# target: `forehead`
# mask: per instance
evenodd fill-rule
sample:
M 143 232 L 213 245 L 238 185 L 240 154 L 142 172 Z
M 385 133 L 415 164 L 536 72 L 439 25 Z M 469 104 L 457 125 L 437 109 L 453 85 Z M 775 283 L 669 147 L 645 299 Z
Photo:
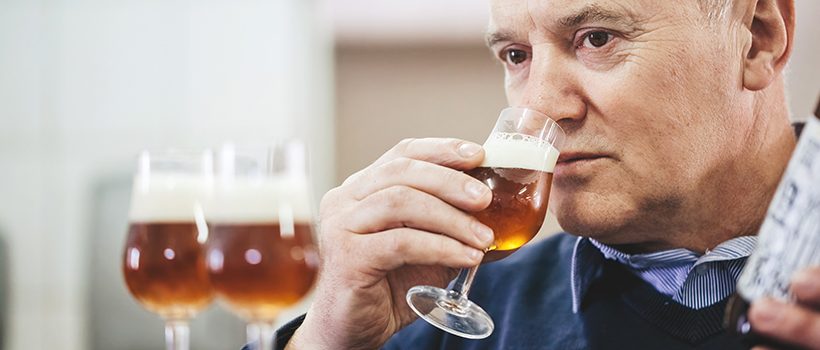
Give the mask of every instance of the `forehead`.
M 573 28 L 586 23 L 603 21 L 611 23 L 628 24 L 645 23 L 678 17 L 697 8 L 696 0 L 543 0 L 491 0 L 491 19 L 489 29 L 490 34 L 501 32 L 511 35 L 531 35 L 535 33 L 559 32 L 563 29 Z

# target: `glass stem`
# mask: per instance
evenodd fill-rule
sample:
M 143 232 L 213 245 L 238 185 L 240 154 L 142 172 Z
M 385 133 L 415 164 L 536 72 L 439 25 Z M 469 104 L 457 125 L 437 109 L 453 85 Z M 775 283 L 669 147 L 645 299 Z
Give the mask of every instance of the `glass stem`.
M 273 348 L 273 337 L 275 330 L 272 322 L 254 322 L 252 323 L 248 323 L 246 330 L 247 340 L 249 344 L 254 343 L 258 343 L 258 350 L 277 350 Z
M 479 265 L 468 268 L 462 268 L 459 273 L 454 283 L 450 293 L 455 293 L 459 299 L 467 299 L 470 289 L 479 266 Z
M 167 320 L 166 323 L 165 328 L 166 350 L 189 350 L 189 346 L 190 332 L 187 320 Z

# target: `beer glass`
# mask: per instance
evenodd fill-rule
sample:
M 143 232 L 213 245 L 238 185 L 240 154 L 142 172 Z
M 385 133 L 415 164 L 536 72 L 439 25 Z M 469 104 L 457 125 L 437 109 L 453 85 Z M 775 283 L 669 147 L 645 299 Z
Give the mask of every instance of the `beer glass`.
M 150 153 L 146 151 L 139 156 L 138 169 L 134 177 L 129 216 L 129 227 L 124 251 L 123 272 L 125 282 L 132 296 L 145 308 L 157 314 L 166 321 L 166 350 L 189 350 L 189 331 L 187 320 L 212 303 L 213 295 L 205 264 L 205 257 L 202 245 L 205 241 L 208 233 L 203 214 L 202 204 L 207 200 L 213 176 L 213 157 L 211 152 L 198 153 L 172 152 Z
M 272 350 L 273 323 L 281 311 L 296 304 L 310 291 L 316 275 L 318 258 L 313 241 L 314 217 L 311 204 L 304 146 L 298 142 L 288 142 L 269 147 L 258 145 L 236 146 L 229 144 L 224 145 L 218 155 L 218 168 L 212 209 L 209 213 L 210 234 L 206 246 L 208 272 L 217 295 L 229 310 L 247 322 L 247 342 L 259 344 L 258 349 Z
M 471 214 L 494 231 L 495 239 L 489 250 L 509 250 L 516 249 L 527 243 L 537 234 L 545 218 L 552 179 L 552 173 L 565 138 L 564 133 L 557 123 L 537 111 L 523 108 L 508 108 L 503 110 L 492 132 L 484 145 L 485 157 L 482 165 L 466 173 L 483 182 L 492 189 L 493 200 L 487 209 Z M 417 286 L 410 289 L 406 297 L 408 304 L 418 315 L 433 325 L 452 334 L 471 339 L 482 339 L 488 337 L 494 329 L 493 321 L 483 309 L 468 299 L 468 294 L 478 266 L 461 270 L 452 287 L 446 290 L 431 286 Z

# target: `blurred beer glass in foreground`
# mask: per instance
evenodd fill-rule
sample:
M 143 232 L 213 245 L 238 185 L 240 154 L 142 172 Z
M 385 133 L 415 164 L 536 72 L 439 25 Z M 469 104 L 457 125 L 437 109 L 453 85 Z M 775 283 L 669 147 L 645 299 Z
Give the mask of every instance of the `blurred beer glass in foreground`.
M 486 184 L 493 191 L 493 200 L 487 209 L 471 214 L 494 231 L 495 239 L 489 250 L 514 250 L 529 242 L 538 232 L 545 218 L 554 168 L 565 137 L 564 133 L 557 123 L 537 111 L 523 108 L 508 108 L 503 110 L 491 134 L 484 145 L 485 159 L 481 165 L 467 173 Z M 407 302 L 418 315 L 436 327 L 462 337 L 474 339 L 487 338 L 494 329 L 493 321 L 483 309 L 470 301 L 467 297 L 478 266 L 461 270 L 452 288 L 446 290 L 432 286 L 415 286 L 408 291 Z
M 208 272 L 215 290 L 228 309 L 248 322 L 247 335 L 248 343 L 258 342 L 258 349 L 271 350 L 274 321 L 281 311 L 299 302 L 311 290 L 318 266 L 318 259 L 313 241 L 313 227 L 314 217 L 310 200 L 309 180 L 306 168 L 306 156 L 303 144 L 297 142 L 279 143 L 273 147 L 224 145 L 218 155 L 218 176 L 215 188 L 213 205 L 209 213 L 210 234 L 206 246 Z
M 213 158 L 211 153 L 179 152 L 150 153 L 146 151 L 140 154 L 138 168 L 134 178 L 129 218 L 130 223 L 125 248 L 123 264 L 124 279 L 131 294 L 144 308 L 156 313 L 166 321 L 166 350 L 189 350 L 189 338 L 188 319 L 210 304 L 213 298 L 205 264 L 205 257 L 202 245 L 207 237 L 207 229 L 203 215 L 202 205 L 209 195 L 213 176 Z

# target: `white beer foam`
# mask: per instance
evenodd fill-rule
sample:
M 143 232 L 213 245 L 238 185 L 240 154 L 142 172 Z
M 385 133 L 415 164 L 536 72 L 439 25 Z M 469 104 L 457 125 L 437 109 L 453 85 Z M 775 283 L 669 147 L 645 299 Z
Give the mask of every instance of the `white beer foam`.
M 496 132 L 491 135 L 483 146 L 485 153 L 485 157 L 481 167 L 508 168 L 516 168 L 532 170 L 538 170 L 552 173 L 559 155 L 559 151 L 542 139 L 527 135 L 512 133 Z
M 206 219 L 213 223 L 274 223 L 291 224 L 295 222 L 313 222 L 314 218 L 310 198 L 309 185 L 306 179 L 282 176 L 254 180 L 238 178 L 230 184 L 217 184 L 214 190 L 214 198 L 212 206 L 206 212 Z
M 160 173 L 154 173 L 149 177 L 145 177 L 139 174 L 135 176 L 133 186 L 129 218 L 130 222 L 194 222 L 196 208 L 206 204 L 210 195 L 205 177 L 190 174 Z

